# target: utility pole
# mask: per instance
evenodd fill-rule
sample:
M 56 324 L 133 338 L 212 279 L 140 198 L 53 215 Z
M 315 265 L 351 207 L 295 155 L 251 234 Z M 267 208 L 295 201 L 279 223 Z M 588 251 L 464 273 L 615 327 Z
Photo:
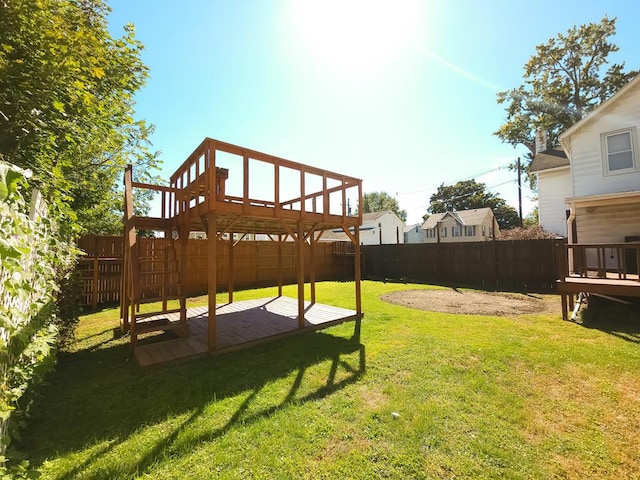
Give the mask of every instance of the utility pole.
M 519 216 L 519 226 L 522 227 L 523 225 L 522 201 L 521 175 L 521 165 L 520 156 L 517 159 L 517 172 L 518 194 Z

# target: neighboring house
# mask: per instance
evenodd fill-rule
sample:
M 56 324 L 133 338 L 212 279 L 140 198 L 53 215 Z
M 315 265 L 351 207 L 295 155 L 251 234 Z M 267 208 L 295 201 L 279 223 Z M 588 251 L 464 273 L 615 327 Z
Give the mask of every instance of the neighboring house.
M 498 227 L 491 209 L 487 207 L 478 209 L 433 214 L 423 223 L 422 228 L 425 232 L 425 243 L 461 242 L 484 241 L 493 239 L 499 232 Z
M 422 243 L 426 243 L 426 235 L 425 230 L 422 229 L 422 223 L 417 223 L 417 224 L 404 227 L 404 243 L 411 244 Z
M 397 215 L 390 210 L 363 214 L 363 222 L 360 228 L 360 244 L 365 245 L 392 244 L 404 243 L 404 233 L 405 224 Z M 348 240 L 347 235 L 339 228 L 323 233 L 322 240 Z
M 568 166 L 554 163 L 536 165 L 537 155 L 532 166 L 538 177 L 539 214 L 542 227 L 548 230 L 558 229 L 557 233 L 566 235 L 571 243 L 619 243 L 640 239 L 640 146 L 638 134 L 640 127 L 640 74 L 606 101 L 560 136 L 560 144 L 568 159 Z M 565 215 L 567 227 L 562 230 L 558 227 L 562 210 L 566 211 Z

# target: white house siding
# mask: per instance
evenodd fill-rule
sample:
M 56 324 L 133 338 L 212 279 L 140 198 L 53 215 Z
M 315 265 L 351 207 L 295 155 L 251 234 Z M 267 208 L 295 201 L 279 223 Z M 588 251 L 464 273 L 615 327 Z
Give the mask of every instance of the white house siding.
M 623 243 L 626 236 L 636 236 L 640 235 L 640 203 L 632 203 L 630 204 L 604 205 L 593 207 L 578 207 L 576 210 L 576 225 L 578 237 L 578 243 Z
M 449 216 L 446 216 L 443 221 L 439 223 L 439 228 L 446 227 L 446 236 L 440 235 L 440 243 L 455 243 L 470 242 L 483 241 L 491 239 L 490 232 L 492 225 L 492 220 L 489 216 L 485 218 L 482 225 L 475 225 L 475 236 L 466 236 L 465 226 L 461 226 L 461 236 L 455 237 L 453 236 L 452 227 L 458 224 L 455 219 Z M 435 237 L 425 238 L 425 243 L 438 243 L 438 232 L 436 232 Z M 484 224 L 485 230 L 485 236 L 482 235 L 482 228 Z
M 420 243 L 426 243 L 426 232 L 421 228 L 421 224 L 412 225 L 411 228 L 405 228 L 404 235 L 404 243 L 409 243 L 413 244 Z
M 634 127 L 640 131 L 640 89 L 635 89 L 621 99 L 612 104 L 603 112 L 582 128 L 575 132 L 571 136 L 570 154 L 571 162 L 573 195 L 577 197 L 617 192 L 637 191 L 640 186 L 640 170 L 631 173 L 612 175 L 605 175 L 601 141 L 601 134 Z M 640 168 L 640 148 L 639 139 L 636 134 L 635 143 L 636 167 Z
M 376 245 L 380 244 L 380 231 L 382 231 L 382 244 L 389 244 L 404 243 L 404 231 L 405 223 L 396 215 L 392 211 L 387 211 L 383 213 L 379 212 L 374 214 L 363 214 L 363 224 L 360 230 L 360 242 L 364 245 Z
M 623 243 L 626 236 L 640 236 L 640 203 L 631 203 L 627 204 L 604 205 L 593 207 L 576 207 L 576 224 L 578 243 Z M 595 268 L 597 264 L 596 250 L 588 250 L 587 255 L 587 263 L 590 268 Z M 608 268 L 617 268 L 615 253 L 611 252 L 605 259 Z
M 557 169 L 538 172 L 539 222 L 543 229 L 565 237 L 567 236 L 566 207 L 564 199 L 572 196 L 571 189 L 571 177 L 569 167 Z

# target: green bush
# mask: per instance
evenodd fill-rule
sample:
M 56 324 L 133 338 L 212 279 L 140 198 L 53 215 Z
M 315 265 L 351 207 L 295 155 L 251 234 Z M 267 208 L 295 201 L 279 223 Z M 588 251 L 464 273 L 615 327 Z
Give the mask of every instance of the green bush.
M 18 433 L 29 410 L 29 398 L 28 391 L 40 382 L 46 372 L 53 368 L 55 360 L 56 337 L 61 320 L 56 315 L 61 310 L 56 303 L 59 291 L 60 272 L 70 271 L 75 257 L 75 250 L 70 243 L 59 240 L 56 222 L 50 219 L 47 207 L 36 190 L 29 191 L 27 180 L 31 173 L 0 161 L 0 260 L 0 373 L 0 477 L 11 473 L 16 476 L 26 475 L 25 462 L 18 458 L 9 448 L 11 441 Z

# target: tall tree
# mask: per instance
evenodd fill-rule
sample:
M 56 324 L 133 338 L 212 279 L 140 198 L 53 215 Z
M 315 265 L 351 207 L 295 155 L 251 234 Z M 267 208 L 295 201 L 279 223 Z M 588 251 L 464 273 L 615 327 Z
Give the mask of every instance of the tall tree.
M 473 179 L 458 182 L 454 185 L 445 186 L 443 183 L 430 198 L 430 206 L 427 211 L 431 214 L 474 209 L 487 207 L 492 209 L 498 224 L 501 229 L 507 229 L 515 227 L 519 225 L 519 217 L 517 211 L 512 207 L 508 205 L 506 201 L 497 195 L 486 190 L 486 185 Z
M 102 0 L 12 0 L 0 3 L 0 157 L 9 162 L 34 171 L 33 181 L 43 192 L 51 205 L 59 209 L 68 231 L 99 233 L 121 232 L 119 211 L 122 203 L 118 190 L 124 166 L 129 162 L 137 166 L 138 180 L 154 181 L 153 173 L 158 164 L 157 156 L 148 150 L 151 129 L 145 122 L 134 120 L 134 93 L 144 85 L 148 73 L 139 56 L 143 46 L 135 39 L 133 26 L 127 25 L 123 38 L 114 38 L 109 34 L 106 20 L 109 9 Z
M 379 192 L 371 192 L 363 194 L 362 213 L 369 213 L 388 210 L 392 211 L 404 222 L 406 222 L 407 216 L 407 212 L 403 209 L 401 210 L 397 200 L 386 192 L 381 191 Z
M 494 133 L 504 142 L 514 146 L 523 145 L 528 149 L 527 157 L 530 161 L 535 154 L 535 130 L 542 129 L 548 133 L 548 146 L 556 145 L 559 135 L 618 90 L 636 75 L 637 71 L 624 72 L 625 62 L 609 64 L 608 56 L 620 49 L 609 40 L 615 33 L 615 18 L 609 19 L 605 16 L 600 22 L 576 26 L 536 47 L 536 52 L 524 66 L 524 84 L 516 88 L 498 93 L 498 103 L 505 105 L 507 115 L 505 123 Z

